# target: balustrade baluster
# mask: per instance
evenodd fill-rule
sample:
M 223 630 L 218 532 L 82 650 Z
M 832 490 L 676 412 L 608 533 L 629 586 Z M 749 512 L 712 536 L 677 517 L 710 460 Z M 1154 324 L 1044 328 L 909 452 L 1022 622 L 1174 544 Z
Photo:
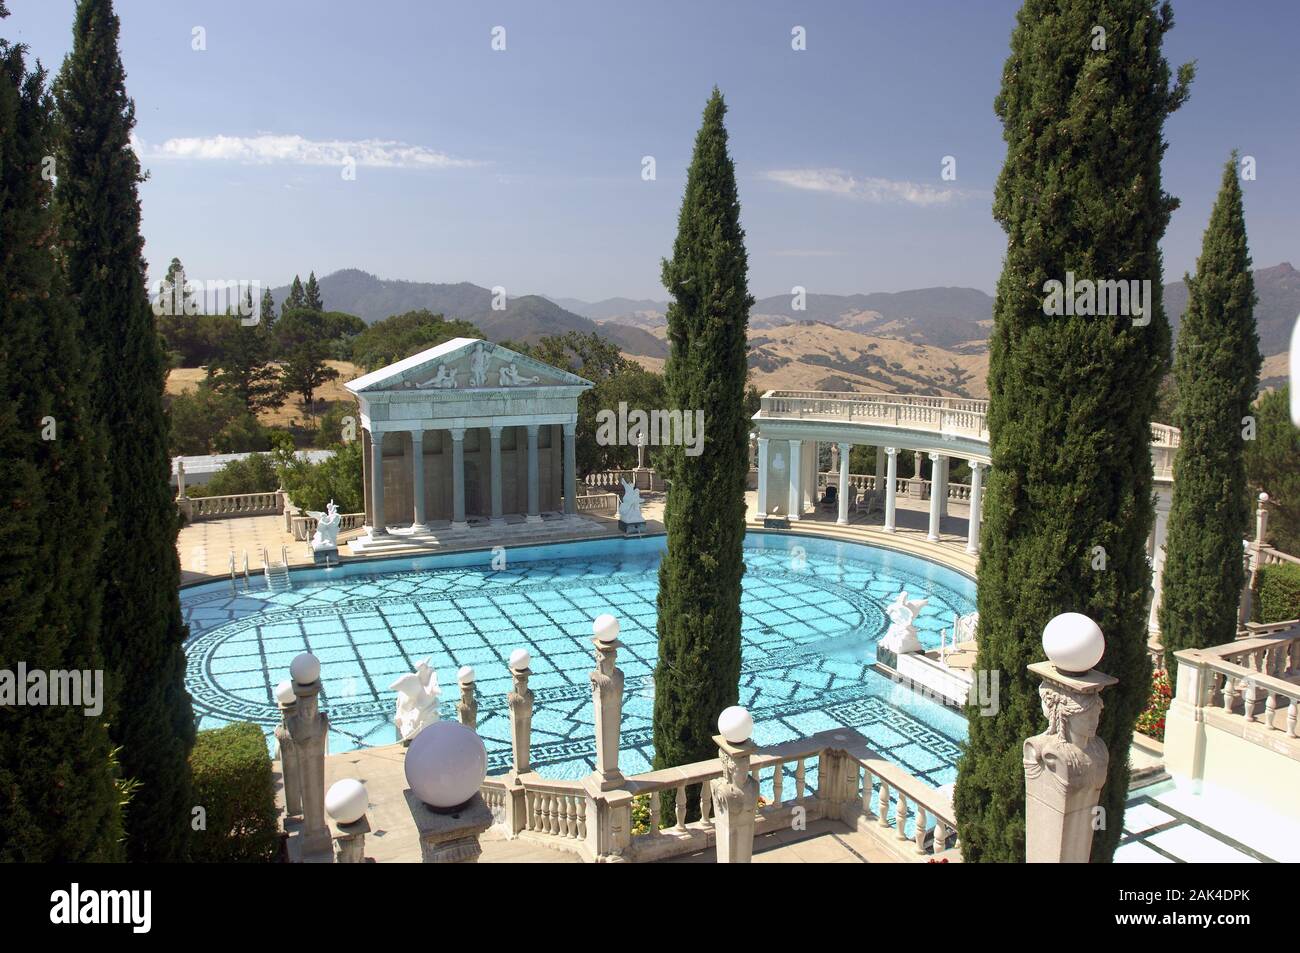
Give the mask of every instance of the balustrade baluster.
M 773 802 L 774 806 L 780 806 L 783 802 L 783 782 L 784 766 L 783 762 L 778 761 L 775 765 L 773 780 Z
M 907 839 L 905 831 L 908 799 L 902 790 L 897 791 L 896 810 L 896 822 L 895 824 L 897 837 L 903 840 Z
M 942 819 L 936 818 L 936 822 L 934 830 L 933 852 L 936 854 L 944 850 L 949 831 L 947 824 Z
M 712 817 L 712 804 L 711 787 L 710 782 L 707 780 L 701 784 L 700 793 L 700 809 L 701 813 L 700 822 L 701 826 L 707 829 L 713 826 Z
M 916 819 L 915 823 L 914 842 L 918 853 L 922 854 L 926 853 L 925 846 L 926 828 L 928 815 L 926 809 L 918 803 L 915 806 Z
M 879 778 L 880 785 L 878 803 L 878 824 L 882 827 L 889 827 L 888 817 L 887 819 L 889 799 L 889 785 L 883 777 Z
M 1278 696 L 1276 692 L 1266 691 L 1265 714 L 1265 724 L 1268 730 L 1277 730 L 1274 721 L 1278 705 Z
M 863 765 L 861 808 L 864 815 L 869 815 L 871 812 L 871 800 L 873 784 L 873 774 Z
M 1297 713 L 1300 706 L 1300 702 L 1293 698 L 1288 706 L 1287 723 L 1287 735 L 1293 738 L 1297 737 Z
M 685 784 L 680 784 L 676 790 L 675 808 L 676 818 L 676 830 L 682 832 L 686 831 L 687 802 L 687 788 Z
M 654 790 L 650 795 L 649 834 L 658 834 L 659 830 L 661 813 L 661 798 L 659 790 Z
M 797 760 L 796 775 L 796 803 L 801 805 L 804 800 L 806 791 L 805 776 L 805 759 L 801 757 Z

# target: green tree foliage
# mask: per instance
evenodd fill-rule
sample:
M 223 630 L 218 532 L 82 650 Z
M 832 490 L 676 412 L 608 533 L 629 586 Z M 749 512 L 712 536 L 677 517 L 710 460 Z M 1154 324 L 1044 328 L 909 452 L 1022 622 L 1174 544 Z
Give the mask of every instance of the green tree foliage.
M 213 386 L 218 392 L 233 395 L 250 414 L 281 406 L 285 397 L 280 385 L 278 368 L 270 362 L 273 340 L 260 325 L 245 325 L 237 316 L 222 316 L 214 343 L 216 352 L 208 364 L 208 370 Z
M 332 498 L 343 513 L 363 512 L 362 465 L 361 440 L 354 440 L 335 447 L 336 455 L 319 463 L 312 463 L 293 456 L 290 446 L 276 451 L 276 458 L 284 488 L 295 505 L 305 509 L 323 511 Z
M 106 443 L 90 406 L 93 359 L 82 349 L 80 319 L 68 302 L 55 251 L 49 182 L 42 177 L 44 157 L 53 152 L 44 72 L 27 69 L 24 48 L 0 38 L 0 296 L 0 482 L 5 517 L 0 521 L 0 618 L 0 666 L 12 672 L 24 661 L 29 671 L 80 670 L 88 675 L 103 667 L 99 641 L 101 593 L 97 564 L 105 529 L 106 490 L 100 469 Z M 11 698 L 0 704 L 0 862 L 98 862 L 120 860 L 121 817 L 108 729 L 111 706 L 94 718 L 72 705 L 17 706 Z M 9 15 L 0 2 L 0 19 Z
M 303 307 L 309 310 L 320 312 L 326 311 L 314 271 L 312 271 L 303 291 Z
M 286 308 L 276 326 L 276 339 L 283 363 L 280 372 L 280 386 L 284 395 L 297 395 L 308 414 L 315 414 L 315 393 L 325 383 L 338 377 L 339 371 L 325 363 L 334 358 L 341 346 L 350 350 L 350 344 L 339 343 L 364 329 L 364 322 L 350 315 L 303 310 L 290 311 Z
M 741 653 L 741 587 L 749 421 L 745 414 L 747 321 L 753 299 L 747 287 L 747 260 L 733 163 L 728 153 L 724 98 L 716 87 L 705 109 L 690 166 L 671 260 L 663 262 L 663 283 L 673 297 L 667 315 L 670 352 L 664 373 L 669 407 L 688 412 L 703 410 L 705 423 L 704 453 L 687 458 L 681 445 L 662 449 L 658 460 L 671 484 L 666 503 L 667 551 L 660 564 L 658 604 L 658 660 L 655 672 L 654 727 L 655 768 L 667 767 L 715 756 L 713 737 L 721 710 L 737 703 Z M 694 792 L 691 813 L 699 808 Z
M 171 426 L 169 434 L 169 455 L 197 455 L 265 450 L 270 448 L 269 433 L 236 395 L 218 390 L 204 380 L 195 388 L 170 397 L 168 403 Z
M 1092 859 L 1109 862 L 1122 829 L 1131 736 L 1152 682 L 1145 634 L 1151 579 L 1144 546 L 1153 521 L 1150 428 L 1159 382 L 1168 365 L 1169 327 L 1160 296 L 1162 274 L 1159 242 L 1176 201 L 1161 189 L 1162 124 L 1185 98 L 1193 67 L 1184 66 L 1175 85 L 1160 47 L 1173 24 L 1171 7 L 1146 0 L 1025 0 L 1019 12 L 995 107 L 1009 148 L 995 191 L 994 216 L 1008 233 L 1008 247 L 996 295 L 989 373 L 992 466 L 987 489 L 979 571 L 980 638 L 977 668 L 1000 678 L 1000 710 L 988 717 L 971 708 L 969 744 L 960 764 L 955 801 L 967 861 L 1023 862 L 1025 826 L 1023 741 L 1045 729 L 1038 693 L 1039 681 L 1025 666 L 1042 658 L 1041 631 L 1054 614 L 1074 610 L 1093 617 L 1106 635 L 1106 651 L 1098 667 L 1120 679 L 1107 693 L 1098 733 L 1113 755 L 1101 801 L 1106 823 L 1095 837 Z M 1085 280 L 1148 280 L 1152 291 L 1143 316 L 1046 314 L 1046 281 L 1066 281 L 1068 271 Z M 1105 29 L 1105 49 L 1094 49 L 1097 26 Z
M 1300 556 L 1300 430 L 1292 424 L 1289 413 L 1289 387 L 1285 386 L 1261 396 L 1255 407 L 1256 439 L 1246 443 L 1246 461 L 1249 484 L 1256 491 L 1266 491 L 1270 496 L 1267 534 L 1269 543 L 1286 553 Z
M 110 0 L 80 0 L 76 8 L 72 49 L 55 84 L 60 123 L 57 201 L 71 295 L 84 320 L 84 342 L 97 357 L 100 372 L 94 402 L 109 436 L 105 470 L 109 491 L 110 536 L 130 545 L 115 545 L 99 563 L 104 584 L 103 646 L 118 705 L 112 729 L 125 775 L 139 784 L 126 815 L 128 855 L 132 861 L 183 861 L 193 805 L 188 758 L 195 731 L 194 717 L 184 683 L 186 630 L 179 607 L 180 568 L 176 547 L 178 516 L 172 499 L 163 394 L 165 360 L 145 285 L 137 185 L 142 175 L 130 141 L 135 109 L 125 90 L 125 74 L 118 50 L 119 23 Z
M 282 314 L 295 310 L 300 310 L 307 307 L 305 290 L 299 277 L 295 274 L 290 290 L 282 306 Z M 324 310 L 319 308 L 315 310 Z
M 1176 650 L 1222 644 L 1234 640 L 1244 577 L 1242 542 L 1250 526 L 1251 508 L 1246 477 L 1244 428 L 1254 399 L 1262 361 L 1253 312 L 1256 301 L 1235 152 L 1225 167 L 1221 189 L 1205 234 L 1195 277 L 1185 276 L 1189 297 L 1177 344 L 1173 371 L 1180 400 L 1175 423 L 1182 435 L 1174 467 L 1174 484 L 1163 577 L 1163 597 L 1159 613 L 1161 637 L 1171 678 L 1176 677 Z
M 351 360 L 368 371 L 373 371 L 457 337 L 483 338 L 483 334 L 470 322 L 461 320 L 446 321 L 441 315 L 422 309 L 391 316 L 368 326 L 352 340 Z
M 207 824 L 194 838 L 192 860 L 201 863 L 237 863 L 268 862 L 273 859 L 279 842 L 274 777 L 265 738 L 259 726 L 245 722 L 199 732 L 191 757 L 196 798 L 205 807 Z
M 580 474 L 634 467 L 638 459 L 635 445 L 597 443 L 598 414 L 605 409 L 618 415 L 620 402 L 626 403 L 628 412 L 639 410 L 665 409 L 667 397 L 662 375 L 647 371 L 635 362 L 623 357 L 617 345 L 595 333 L 584 334 L 572 330 L 562 335 L 544 337 L 535 345 L 503 343 L 506 347 L 590 380 L 595 386 L 579 397 L 575 449 L 576 468 Z M 648 447 L 652 465 L 659 451 L 657 446 Z
M 260 306 L 260 326 L 267 335 L 273 334 L 276 321 L 275 303 L 271 290 L 267 288 L 262 291 Z
M 277 490 L 280 480 L 276 460 L 271 453 L 253 453 L 246 457 L 227 462 L 212 477 L 206 485 L 192 486 L 188 491 L 189 496 L 217 496 L 267 492 Z

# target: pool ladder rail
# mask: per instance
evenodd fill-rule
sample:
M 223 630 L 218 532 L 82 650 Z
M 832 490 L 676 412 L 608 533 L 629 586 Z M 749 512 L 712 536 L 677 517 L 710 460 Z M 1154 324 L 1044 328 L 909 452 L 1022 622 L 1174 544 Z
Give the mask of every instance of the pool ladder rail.
M 282 547 L 280 563 L 271 563 L 267 548 L 263 548 L 263 568 L 268 590 L 273 591 L 286 590 L 292 588 L 292 583 L 290 578 L 287 551 L 287 547 Z
M 239 576 L 239 571 L 237 570 L 236 557 L 234 550 L 230 551 L 229 567 L 232 591 L 238 591 L 238 587 L 237 583 Z M 248 551 L 244 549 L 243 556 L 242 573 L 244 585 L 243 590 L 248 591 L 251 585 L 250 578 L 250 567 Z

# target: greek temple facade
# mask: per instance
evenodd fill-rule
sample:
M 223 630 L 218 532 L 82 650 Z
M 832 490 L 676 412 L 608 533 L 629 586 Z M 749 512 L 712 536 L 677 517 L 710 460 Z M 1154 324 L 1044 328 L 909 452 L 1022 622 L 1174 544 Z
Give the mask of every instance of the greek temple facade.
M 577 519 L 575 439 L 579 396 L 594 385 L 583 378 L 495 344 L 471 338 L 456 338 L 353 380 L 344 386 L 358 399 L 361 417 L 366 530 L 352 545 L 353 552 L 374 552 L 436 543 L 440 536 Z

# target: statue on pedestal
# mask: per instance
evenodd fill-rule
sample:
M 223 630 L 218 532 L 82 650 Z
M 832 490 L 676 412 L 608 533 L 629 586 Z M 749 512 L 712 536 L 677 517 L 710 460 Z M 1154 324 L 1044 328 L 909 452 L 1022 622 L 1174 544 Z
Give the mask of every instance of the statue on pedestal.
M 439 719 L 438 707 L 441 693 L 436 671 L 429 666 L 429 659 L 418 662 L 416 671 L 402 676 L 390 685 L 390 689 L 398 693 L 394 721 L 400 742 L 409 743 L 421 730 Z
M 886 609 L 886 614 L 892 622 L 878 646 L 897 655 L 923 651 L 921 644 L 917 637 L 914 622 L 923 607 L 928 603 L 928 599 L 909 601 L 906 591 L 899 593 Z
M 618 518 L 620 530 L 626 532 L 630 529 L 636 529 L 643 528 L 646 522 L 641 512 L 642 501 L 639 490 L 633 481 L 620 480 L 623 490 L 623 495 L 618 507 Z
M 341 518 L 336 503 L 331 499 L 327 506 L 326 512 L 308 511 L 308 515 L 317 518 L 317 526 L 316 531 L 311 541 L 311 546 L 314 552 L 325 550 L 337 551 L 337 537 L 341 522 Z

